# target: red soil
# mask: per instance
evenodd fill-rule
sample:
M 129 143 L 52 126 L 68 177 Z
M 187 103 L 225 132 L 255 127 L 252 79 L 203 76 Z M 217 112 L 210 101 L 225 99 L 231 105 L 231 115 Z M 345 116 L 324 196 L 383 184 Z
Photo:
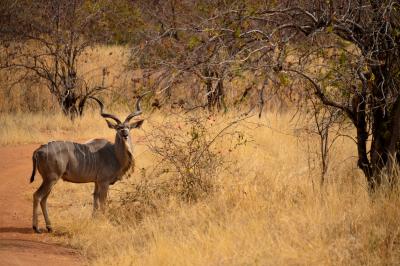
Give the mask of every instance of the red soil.
M 0 147 L 0 265 L 83 265 L 85 261 L 75 250 L 51 243 L 47 233 L 41 234 L 34 234 L 31 226 L 32 214 L 32 194 L 40 184 L 39 180 L 32 184 L 28 183 L 32 169 L 32 152 L 40 145 L 22 145 L 16 146 Z

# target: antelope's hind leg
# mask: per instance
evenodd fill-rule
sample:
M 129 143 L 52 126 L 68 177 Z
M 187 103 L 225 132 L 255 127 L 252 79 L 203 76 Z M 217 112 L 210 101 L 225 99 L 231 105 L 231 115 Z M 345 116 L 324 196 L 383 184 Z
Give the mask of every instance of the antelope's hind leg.
M 33 195 L 33 210 L 32 227 L 36 234 L 37 233 L 41 233 L 41 231 L 38 226 L 38 211 L 39 203 L 40 203 L 46 224 L 47 229 L 50 233 L 52 231 L 51 224 L 50 220 L 48 216 L 47 205 L 47 199 L 50 193 L 52 188 L 56 182 L 58 178 L 51 178 L 47 179 L 43 178 L 43 182 L 42 183 L 38 189 Z
M 51 222 L 48 215 L 47 202 L 48 196 L 50 195 L 52 188 L 56 182 L 57 181 L 51 181 L 51 183 L 48 189 L 48 193 L 44 196 L 40 203 L 41 205 L 42 213 L 43 213 L 46 225 L 46 228 L 50 234 L 53 230 L 52 229 Z

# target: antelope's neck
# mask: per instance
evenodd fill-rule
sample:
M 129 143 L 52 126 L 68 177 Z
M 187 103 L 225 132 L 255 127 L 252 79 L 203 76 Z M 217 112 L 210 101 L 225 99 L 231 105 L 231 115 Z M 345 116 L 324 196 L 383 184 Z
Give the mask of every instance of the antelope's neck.
M 130 168 L 133 163 L 133 149 L 130 137 L 129 137 L 127 141 L 124 140 L 120 138 L 118 134 L 116 135 L 115 144 L 115 150 L 116 156 L 122 168 L 121 171 L 123 175 L 129 168 Z

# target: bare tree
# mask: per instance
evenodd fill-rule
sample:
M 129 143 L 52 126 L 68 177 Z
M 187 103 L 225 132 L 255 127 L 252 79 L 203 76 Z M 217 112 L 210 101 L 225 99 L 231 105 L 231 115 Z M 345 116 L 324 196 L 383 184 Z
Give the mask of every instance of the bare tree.
M 89 8 L 85 5 L 85 1 L 75 0 L 71 1 L 7 1 L 1 10 L 0 31 L 1 55 L 0 69 L 11 69 L 15 71 L 20 71 L 22 77 L 35 77 L 45 83 L 51 94 L 55 96 L 64 113 L 72 118 L 78 115 L 82 115 L 86 101 L 91 96 L 95 95 L 106 88 L 104 80 L 108 70 L 104 69 L 101 74 L 103 78 L 101 84 L 95 85 L 89 84 L 88 80 L 78 72 L 77 64 L 80 57 L 88 48 L 104 37 L 106 33 L 93 30 L 102 12 L 101 8 Z
M 221 92 L 226 93 L 226 84 L 235 77 L 244 76 L 250 72 L 259 77 L 258 81 L 272 80 L 274 85 L 280 83 L 291 90 L 290 94 L 304 107 L 309 108 L 307 97 L 309 93 L 303 93 L 301 88 L 305 88 L 322 105 L 338 110 L 357 131 L 356 139 L 358 154 L 358 165 L 365 175 L 371 190 L 379 185 L 386 168 L 391 173 L 398 156 L 400 119 L 399 75 L 400 11 L 399 2 L 395 0 L 324 1 L 320 0 L 277 1 L 192 1 L 186 0 L 177 5 L 175 1 L 165 1 L 165 5 L 175 5 L 171 15 L 160 16 L 155 8 L 146 13 L 161 19 L 153 19 L 154 30 L 143 35 L 146 44 L 139 45 L 133 54 L 137 66 L 154 70 L 163 82 L 161 87 L 166 91 L 181 80 L 191 80 L 203 82 L 208 103 L 217 103 L 214 93 L 219 96 L 218 88 L 225 88 Z M 257 95 L 262 106 L 265 101 L 264 85 Z M 270 92 L 275 89 L 269 86 L 265 91 Z M 163 5 L 158 0 L 150 3 Z M 187 12 L 189 5 L 193 11 Z M 371 146 L 366 144 L 371 140 Z
M 350 121 L 357 130 L 358 165 L 367 178 L 370 188 L 373 189 L 382 182 L 382 172 L 386 169 L 390 172 L 394 166 L 398 152 L 400 117 L 399 73 L 400 35 L 398 31 L 400 24 L 400 10 L 399 1 L 318 1 L 290 3 L 286 8 L 260 12 L 261 18 L 273 14 L 278 21 L 287 20 L 280 28 L 281 34 L 286 37 L 295 39 L 303 38 L 308 47 L 297 47 L 296 52 L 299 58 L 298 64 L 294 65 L 287 61 L 283 68 L 285 72 L 297 75 L 306 81 L 312 91 L 321 104 L 340 110 Z M 371 145 L 369 150 L 367 143 L 371 139 Z
M 253 67 L 265 58 L 265 54 L 273 51 L 272 47 L 267 43 L 268 37 L 263 30 L 253 30 L 260 22 L 249 20 L 248 10 L 253 6 L 245 1 L 179 1 L 162 1 L 152 1 L 138 4 L 144 15 L 154 26 L 142 34 L 141 42 L 133 47 L 131 66 L 135 68 L 145 69 L 154 76 L 153 90 L 160 92 L 165 92 L 166 98 L 169 98 L 174 89 L 178 88 L 178 84 L 184 84 L 188 100 L 211 110 L 227 110 L 226 98 L 227 88 L 234 79 L 246 79 L 248 71 L 253 75 L 265 76 L 265 72 Z M 237 94 L 239 99 L 243 93 L 233 90 L 229 92 Z M 262 78 L 258 83 L 263 83 Z M 251 83 L 257 83 L 256 79 Z

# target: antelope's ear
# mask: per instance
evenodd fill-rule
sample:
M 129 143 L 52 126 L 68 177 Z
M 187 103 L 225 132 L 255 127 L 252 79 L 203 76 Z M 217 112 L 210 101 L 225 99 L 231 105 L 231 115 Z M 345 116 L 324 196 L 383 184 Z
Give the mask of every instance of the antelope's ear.
M 136 128 L 140 128 L 144 121 L 145 120 L 140 120 L 136 121 L 132 123 L 129 124 L 129 128 L 132 129 Z
M 106 119 L 107 124 L 109 128 L 114 129 L 118 128 L 117 127 L 117 124 L 113 123 L 110 121 Z

